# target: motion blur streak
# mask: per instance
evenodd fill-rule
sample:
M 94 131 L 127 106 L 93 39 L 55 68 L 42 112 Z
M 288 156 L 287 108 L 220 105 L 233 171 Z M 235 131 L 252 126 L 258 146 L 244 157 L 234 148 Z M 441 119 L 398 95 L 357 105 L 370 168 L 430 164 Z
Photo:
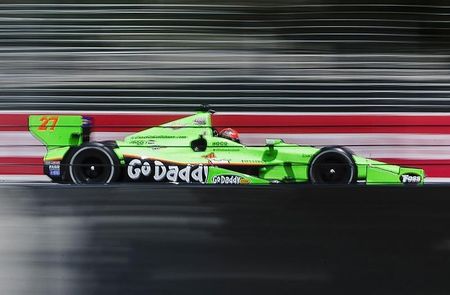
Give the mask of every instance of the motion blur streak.
M 4 294 L 243 294 L 322 294 L 326 293 L 353 294 L 399 294 L 445 294 L 450 286 L 448 281 L 449 225 L 450 221 L 448 192 L 446 187 L 304 187 L 196 187 L 151 185 L 92 187 L 34 185 L 18 187 L 2 186 L 0 190 L 0 282 Z
M 3 1 L 0 5 L 0 107 L 4 109 L 46 109 L 191 110 L 201 103 L 210 103 L 220 110 L 339 111 L 357 110 L 374 111 L 433 111 L 450 110 L 449 40 L 450 26 L 450 5 L 445 1 L 359 1 L 355 3 L 327 0 L 321 2 L 281 0 L 275 2 L 246 0 L 237 2 L 199 0 L 180 3 L 165 1 L 116 1 L 112 3 L 68 3 L 61 1 L 51 3 L 31 0 L 24 3 Z
M 80 294 L 81 289 L 76 283 L 84 275 L 71 265 L 69 257 L 84 247 L 86 236 L 85 222 L 78 218 L 66 218 L 63 214 L 39 209 L 39 204 L 35 202 L 35 194 L 28 189 L 7 187 L 2 186 L 0 190 L 0 277 L 1 293 L 14 295 L 33 294 Z

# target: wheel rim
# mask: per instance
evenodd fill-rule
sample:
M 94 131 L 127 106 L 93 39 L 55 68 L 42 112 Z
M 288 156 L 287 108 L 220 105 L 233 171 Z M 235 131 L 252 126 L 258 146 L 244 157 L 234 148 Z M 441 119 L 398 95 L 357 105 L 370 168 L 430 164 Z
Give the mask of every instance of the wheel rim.
M 331 184 L 346 184 L 351 182 L 353 178 L 354 172 L 353 166 L 349 158 L 344 155 L 334 152 L 329 152 L 321 155 L 315 160 L 312 166 L 312 172 L 311 178 L 314 183 Z
M 72 158 L 70 170 L 72 179 L 74 183 L 84 184 L 99 183 L 107 183 L 110 181 L 113 171 L 111 159 L 105 152 L 100 149 L 94 148 L 87 148 L 85 149 L 80 149 Z

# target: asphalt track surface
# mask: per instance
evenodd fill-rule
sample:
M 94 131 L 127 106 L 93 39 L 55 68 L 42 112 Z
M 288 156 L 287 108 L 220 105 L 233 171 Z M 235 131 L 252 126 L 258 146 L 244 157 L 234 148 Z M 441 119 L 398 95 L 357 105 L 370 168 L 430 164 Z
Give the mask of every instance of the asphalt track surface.
M 0 283 L 5 294 L 330 294 L 448 294 L 450 290 L 448 275 L 450 268 L 450 200 L 448 186 L 401 187 L 367 187 L 267 186 L 263 187 L 221 186 L 123 185 L 90 187 L 84 186 L 33 184 L 12 185 L 2 184 L 0 190 Z

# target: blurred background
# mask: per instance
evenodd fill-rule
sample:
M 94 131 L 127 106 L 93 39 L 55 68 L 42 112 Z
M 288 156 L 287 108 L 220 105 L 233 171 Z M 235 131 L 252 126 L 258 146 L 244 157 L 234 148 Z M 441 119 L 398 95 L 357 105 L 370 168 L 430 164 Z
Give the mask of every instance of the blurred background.
M 46 150 L 26 129 L 29 113 L 68 111 L 93 115 L 97 123 L 92 134 L 95 140 L 116 138 L 160 122 L 175 112 L 192 112 L 201 103 L 210 103 L 217 111 L 233 111 L 232 117 L 217 115 L 221 124 L 253 123 L 253 131 L 242 134 L 244 143 L 260 144 L 267 135 L 279 136 L 290 142 L 315 145 L 344 144 L 362 155 L 426 169 L 427 175 L 440 181 L 450 179 L 450 1 L 366 1 L 256 1 L 189 1 L 0 1 L 0 182 L 12 175 L 0 188 L 0 294 L 325 294 L 449 294 L 450 206 L 447 186 L 318 188 L 292 186 L 252 188 L 112 186 L 94 187 L 53 186 L 43 182 L 23 184 L 25 173 L 28 181 L 42 178 L 42 157 Z M 281 129 L 268 135 L 265 128 L 272 124 Z M 279 117 L 292 124 L 280 126 Z M 166 111 L 157 117 L 153 111 Z
M 447 1 L 432 0 L 428 1 L 334 1 L 330 0 L 314 1 L 205 1 L 1 1 L 0 10 L 0 107 L 4 109 L 25 108 L 29 109 L 156 110 L 190 110 L 202 103 L 211 103 L 219 110 L 336 111 L 441 111 L 449 109 L 449 58 L 450 6 Z

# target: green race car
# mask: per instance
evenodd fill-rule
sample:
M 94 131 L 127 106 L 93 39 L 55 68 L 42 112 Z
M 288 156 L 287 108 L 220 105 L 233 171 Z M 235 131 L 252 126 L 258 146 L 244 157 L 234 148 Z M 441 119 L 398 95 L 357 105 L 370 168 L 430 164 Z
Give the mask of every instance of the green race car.
M 279 139 L 267 139 L 265 146 L 252 147 L 241 144 L 237 138 L 221 137 L 211 124 L 212 111 L 202 110 L 193 115 L 155 127 L 150 128 L 128 136 L 124 140 L 97 142 L 90 142 L 89 137 L 92 121 L 88 118 L 76 115 L 30 115 L 29 120 L 29 129 L 32 134 L 47 146 L 47 152 L 44 158 L 44 173 L 55 182 L 83 184 L 104 184 L 118 182 L 156 182 L 218 184 L 259 184 L 282 183 L 343 184 L 361 182 L 372 184 L 421 184 L 424 180 L 424 171 L 421 169 L 402 167 L 364 158 L 354 155 L 347 148 L 334 146 L 319 148 L 286 143 Z

